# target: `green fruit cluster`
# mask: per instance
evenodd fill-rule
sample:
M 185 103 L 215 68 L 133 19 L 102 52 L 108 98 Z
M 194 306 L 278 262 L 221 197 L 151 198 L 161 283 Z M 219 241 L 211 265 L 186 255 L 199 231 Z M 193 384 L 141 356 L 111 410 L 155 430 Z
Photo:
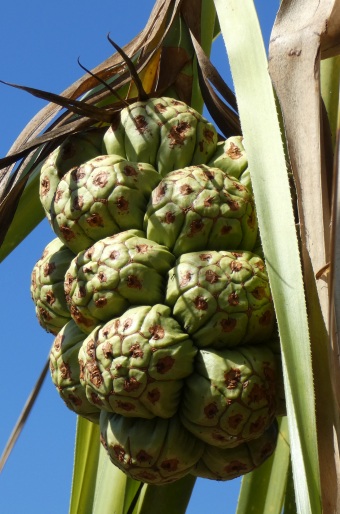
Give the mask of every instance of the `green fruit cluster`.
M 60 395 L 70 409 L 93 422 L 100 423 L 101 441 L 113 463 L 134 479 L 153 484 L 172 482 L 188 474 L 219 480 L 228 480 L 248 472 L 258 466 L 274 451 L 277 435 L 276 418 L 282 411 L 280 358 L 275 346 L 275 315 L 264 261 L 253 249 L 259 246 L 257 221 L 247 161 L 241 137 L 234 137 L 219 143 L 215 128 L 202 116 L 182 102 L 162 97 L 134 104 L 122 110 L 114 125 L 72 136 L 53 152 L 42 167 L 40 186 L 41 201 L 56 236 L 33 269 L 31 291 L 40 325 L 56 336 L 50 355 L 51 377 Z

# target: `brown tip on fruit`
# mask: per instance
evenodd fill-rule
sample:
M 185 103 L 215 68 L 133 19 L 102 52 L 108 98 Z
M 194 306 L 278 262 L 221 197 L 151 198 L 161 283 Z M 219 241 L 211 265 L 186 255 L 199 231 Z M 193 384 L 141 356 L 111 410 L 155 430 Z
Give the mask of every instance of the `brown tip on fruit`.
M 205 405 L 204 412 L 205 414 L 208 419 L 213 419 L 216 415 L 218 412 L 218 408 L 215 402 L 208 404 L 206 407 Z
M 242 155 L 242 153 L 240 149 L 232 142 L 231 141 L 230 146 L 226 152 L 226 153 L 231 159 L 235 160 L 239 159 Z
M 199 296 L 195 298 L 194 303 L 195 307 L 199 310 L 203 310 L 204 311 L 208 309 L 208 304 L 207 300 L 203 297 L 201 296 Z
M 237 369 L 231 369 L 228 371 L 224 372 L 224 381 L 226 385 L 227 389 L 235 389 L 238 385 L 240 381 L 241 377 L 241 372 L 240 370 L 236 368 Z
M 175 360 L 173 357 L 169 356 L 165 356 L 165 357 L 159 359 L 156 364 L 157 372 L 161 374 L 164 374 L 168 372 L 173 366 L 175 362 Z
M 152 339 L 159 340 L 164 338 L 165 333 L 164 328 L 160 325 L 155 325 L 151 327 L 150 326 L 149 331 L 152 335 Z

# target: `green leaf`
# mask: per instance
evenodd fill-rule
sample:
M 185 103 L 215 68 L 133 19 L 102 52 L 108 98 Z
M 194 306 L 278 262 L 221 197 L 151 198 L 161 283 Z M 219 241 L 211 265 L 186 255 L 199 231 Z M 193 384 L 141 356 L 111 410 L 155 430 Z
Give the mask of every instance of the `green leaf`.
M 241 3 L 234 0 L 214 0 L 224 40 L 227 48 L 238 104 L 245 146 L 249 162 L 262 240 L 272 291 L 281 341 L 286 400 L 297 501 L 300 514 L 321 513 L 320 492 L 320 481 L 316 435 L 314 392 L 309 331 L 299 250 L 285 159 L 274 95 L 267 68 L 268 63 L 253 1 L 248 0 Z
M 285 502 L 284 507 L 283 514 L 295 514 L 297 513 L 294 488 L 294 483 L 293 479 L 292 468 L 290 464 L 288 471 L 287 484 L 285 498 Z
M 86 420 L 78 416 L 75 450 L 73 479 L 72 490 L 69 514 L 92 514 L 92 508 L 94 496 L 94 489 L 99 457 L 99 441 L 100 435 L 99 426 Z
M 338 115 L 339 97 L 340 71 L 340 55 L 329 58 L 321 62 L 321 90 L 322 96 L 328 116 L 330 125 L 333 147 L 335 146 L 337 130 Z
M 265 514 L 281 514 L 285 496 L 290 460 L 290 449 L 288 437 L 287 417 L 280 419 L 278 442 L 274 454 L 257 469 L 243 477 L 239 498 L 237 510 L 237 514 L 247 514 L 251 512 Z
M 206 0 L 201 3 L 201 45 L 206 55 L 210 55 L 214 31 L 215 27 L 216 13 L 213 0 Z M 201 113 L 203 109 L 203 100 L 199 85 L 197 70 L 197 61 L 195 58 L 194 64 L 192 89 L 191 106 Z
M 25 238 L 44 218 L 44 213 L 39 196 L 39 181 L 40 167 L 38 167 L 28 181 L 28 182 L 21 197 L 14 217 L 0 250 L 0 262 L 4 260 Z

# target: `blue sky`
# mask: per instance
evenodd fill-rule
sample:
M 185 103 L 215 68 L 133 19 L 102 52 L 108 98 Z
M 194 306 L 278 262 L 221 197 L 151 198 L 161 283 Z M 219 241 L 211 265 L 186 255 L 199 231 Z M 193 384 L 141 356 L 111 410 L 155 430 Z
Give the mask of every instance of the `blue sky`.
M 106 59 L 113 51 L 106 38 L 107 32 L 121 47 L 143 28 L 154 4 L 153 0 L 126 0 L 122 3 L 106 0 L 100 2 L 59 0 L 57 4 L 39 0 L 28 3 L 18 0 L 14 2 L 3 2 L 0 11 L 0 79 L 60 93 L 83 74 L 77 63 L 77 58 L 90 69 Z M 63 405 L 48 376 L 31 415 L 0 477 L 0 511 L 9 514 L 67 514 L 68 510 L 72 470 L 76 417 Z M 36 320 L 29 290 L 31 270 L 48 242 L 55 237 L 47 223 L 43 222 L 0 266 L 1 356 L 0 390 L 2 394 L 2 412 L 0 424 L 0 453 L 46 360 L 53 337 L 42 330 Z M 43 101 L 0 84 L 0 114 L 1 118 L 0 155 L 4 156 L 27 122 L 45 105 Z M 203 514 L 210 512 L 217 514 L 232 514 L 235 510 L 239 485 L 239 480 L 223 483 L 198 479 L 186 514 Z M 257 0 L 257 5 L 266 45 L 279 1 Z M 223 42 L 217 41 L 214 47 L 212 60 L 231 86 Z

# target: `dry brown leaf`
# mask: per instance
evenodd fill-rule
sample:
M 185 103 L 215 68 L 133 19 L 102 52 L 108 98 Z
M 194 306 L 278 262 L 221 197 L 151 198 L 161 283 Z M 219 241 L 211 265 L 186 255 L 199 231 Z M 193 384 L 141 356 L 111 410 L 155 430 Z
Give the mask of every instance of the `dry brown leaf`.
M 329 135 L 325 122 L 320 91 L 320 57 L 329 56 L 340 50 L 339 43 L 340 30 L 339 0 L 283 0 L 271 36 L 269 70 L 279 101 L 283 117 L 290 161 L 297 189 L 297 193 L 307 305 L 309 317 L 315 381 L 320 469 L 324 512 L 333 513 L 340 512 L 340 479 L 338 467 L 339 456 L 337 452 L 339 433 L 338 412 L 325 409 L 326 405 L 332 402 L 332 394 L 336 391 L 339 395 L 339 364 L 336 349 L 330 347 L 330 359 L 332 372 L 333 392 L 328 370 L 321 367 L 318 359 L 313 356 L 322 351 L 328 353 L 329 343 L 329 293 L 327 280 L 315 280 L 318 273 L 330 260 L 331 243 L 330 238 L 330 214 L 331 206 L 329 186 L 332 182 L 332 160 L 325 158 L 325 149 L 330 148 Z

